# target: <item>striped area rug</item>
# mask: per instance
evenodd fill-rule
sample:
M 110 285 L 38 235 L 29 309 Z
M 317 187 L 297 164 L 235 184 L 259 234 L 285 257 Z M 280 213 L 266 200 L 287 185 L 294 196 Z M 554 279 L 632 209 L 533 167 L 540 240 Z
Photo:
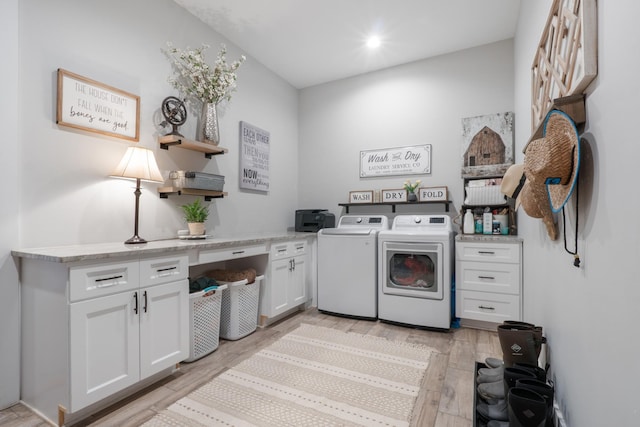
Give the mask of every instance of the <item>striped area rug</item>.
M 428 347 L 310 325 L 302 324 L 298 328 L 175 403 L 143 425 L 147 427 L 170 426 L 345 426 L 408 426 L 421 382 L 433 350 Z

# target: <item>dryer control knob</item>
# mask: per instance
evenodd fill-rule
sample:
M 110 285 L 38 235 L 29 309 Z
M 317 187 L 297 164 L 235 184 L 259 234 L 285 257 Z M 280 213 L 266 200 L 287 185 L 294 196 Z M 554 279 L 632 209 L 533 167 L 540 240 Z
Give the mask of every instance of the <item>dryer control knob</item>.
M 357 224 L 362 223 L 363 219 L 360 217 L 359 216 L 356 220 L 356 222 L 359 223 Z
M 422 218 L 417 216 L 415 217 L 414 218 L 414 222 L 418 224 L 421 223 L 422 219 Z

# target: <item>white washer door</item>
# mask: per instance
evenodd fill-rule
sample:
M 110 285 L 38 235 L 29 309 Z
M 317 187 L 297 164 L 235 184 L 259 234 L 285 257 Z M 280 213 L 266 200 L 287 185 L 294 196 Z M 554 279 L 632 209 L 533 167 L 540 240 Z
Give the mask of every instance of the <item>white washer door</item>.
M 444 296 L 443 275 L 443 243 L 428 243 L 388 242 L 384 241 L 382 245 L 382 276 L 380 280 L 380 285 L 384 294 L 430 299 L 442 300 Z

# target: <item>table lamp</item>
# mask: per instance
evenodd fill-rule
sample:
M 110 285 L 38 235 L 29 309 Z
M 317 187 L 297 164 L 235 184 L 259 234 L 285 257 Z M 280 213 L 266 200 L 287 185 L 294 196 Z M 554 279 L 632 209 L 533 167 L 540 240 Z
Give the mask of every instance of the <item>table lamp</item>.
M 141 180 L 156 182 L 164 182 L 156 162 L 155 157 L 152 151 L 141 147 L 133 146 L 128 148 L 121 161 L 111 175 L 112 177 L 136 179 L 135 202 L 135 216 L 134 235 L 123 243 L 128 244 L 135 244 L 148 243 L 138 235 L 139 209 L 139 198 L 141 194 L 140 188 Z

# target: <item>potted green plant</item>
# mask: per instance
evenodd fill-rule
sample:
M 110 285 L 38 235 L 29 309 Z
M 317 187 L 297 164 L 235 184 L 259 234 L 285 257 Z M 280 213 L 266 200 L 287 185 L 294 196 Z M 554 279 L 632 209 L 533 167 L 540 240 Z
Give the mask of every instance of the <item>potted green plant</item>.
M 200 199 L 196 199 L 193 203 L 181 205 L 185 219 L 188 225 L 190 235 L 201 235 L 205 234 L 205 230 L 204 223 L 208 217 L 209 213 L 209 207 L 201 203 Z

